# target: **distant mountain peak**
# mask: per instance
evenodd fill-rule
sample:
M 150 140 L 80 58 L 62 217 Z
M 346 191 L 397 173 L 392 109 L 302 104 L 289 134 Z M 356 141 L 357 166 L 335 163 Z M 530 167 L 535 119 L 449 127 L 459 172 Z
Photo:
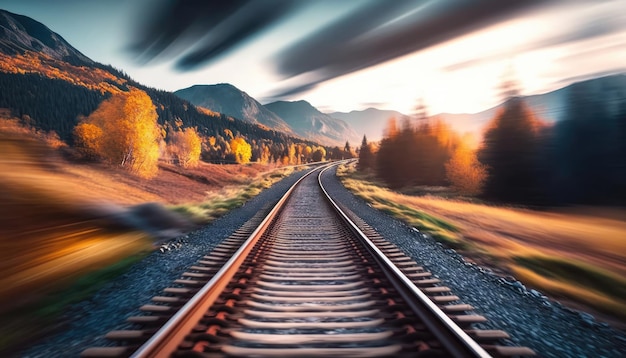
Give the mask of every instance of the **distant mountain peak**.
M 359 141 L 358 134 L 343 120 L 334 118 L 322 112 L 305 100 L 300 100 L 296 101 L 278 101 L 264 105 L 270 110 L 285 120 L 293 129 L 297 133 L 304 137 L 330 145 L 343 145 L 346 140 L 353 142 Z
M 282 131 L 291 134 L 293 133 L 288 124 L 281 118 L 267 109 L 253 98 L 233 85 L 228 83 L 218 83 L 220 84 L 202 85 L 196 85 L 173 92 L 178 96 L 196 105 L 240 119 L 251 123 L 260 124 L 275 130 Z
M 65 61 L 77 65 L 93 65 L 94 62 L 69 44 L 65 39 L 41 23 L 22 15 L 12 13 L 4 10 L 0 10 L 0 52 L 10 55 L 22 54 L 27 51 L 45 54 L 57 60 Z

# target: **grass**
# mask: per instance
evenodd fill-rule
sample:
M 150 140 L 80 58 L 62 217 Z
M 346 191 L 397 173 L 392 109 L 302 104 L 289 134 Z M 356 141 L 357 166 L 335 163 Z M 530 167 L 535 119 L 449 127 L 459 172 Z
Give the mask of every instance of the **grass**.
M 465 256 L 502 274 L 513 274 L 528 286 L 536 288 L 556 298 L 568 300 L 584 306 L 597 313 L 602 312 L 605 318 L 617 317 L 621 326 L 626 320 L 626 229 L 626 212 L 613 208 L 610 215 L 601 215 L 602 210 L 589 210 L 572 212 L 554 211 L 536 211 L 512 207 L 492 206 L 481 203 L 429 195 L 417 196 L 405 195 L 388 190 L 371 175 L 355 172 L 354 167 L 344 166 L 337 170 L 344 186 L 376 208 L 382 210 L 412 226 L 430 233 L 436 239 L 454 248 L 461 249 Z
M 341 179 L 344 186 L 369 203 L 373 207 L 401 220 L 411 226 L 428 233 L 435 238 L 451 247 L 459 249 L 468 247 L 468 243 L 462 239 L 459 228 L 453 224 L 445 220 L 410 206 L 399 203 L 393 199 L 394 193 L 386 188 L 382 188 L 380 183 L 376 182 L 374 178 L 370 175 L 359 173 L 345 165 L 341 165 L 337 170 L 337 174 Z
M 261 174 L 254 178 L 246 185 L 230 186 L 217 191 L 208 193 L 206 199 L 199 203 L 195 203 L 172 206 L 171 209 L 191 219 L 198 224 L 206 224 L 222 216 L 233 209 L 244 205 L 246 201 L 256 196 L 264 190 L 270 187 L 275 183 L 290 175 L 295 171 L 294 167 L 277 168 L 270 172 Z

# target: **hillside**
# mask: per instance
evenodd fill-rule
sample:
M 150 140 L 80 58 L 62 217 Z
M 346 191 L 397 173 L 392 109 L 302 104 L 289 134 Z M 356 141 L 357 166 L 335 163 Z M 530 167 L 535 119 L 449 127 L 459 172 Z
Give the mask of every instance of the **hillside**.
M 301 100 L 293 102 L 283 101 L 279 101 L 267 104 L 264 106 L 285 120 L 296 133 L 304 137 L 330 145 L 339 146 L 343 147 L 347 140 L 353 144 L 360 143 L 360 136 L 344 121 L 330 116 L 321 112 L 306 101 Z
M 313 146 L 318 144 L 294 136 L 285 124 L 281 125 L 287 132 L 270 129 L 266 126 L 248 122 L 223 114 L 199 108 L 170 92 L 153 89 L 136 82 L 121 71 L 91 60 L 83 55 L 60 36 L 44 25 L 27 17 L 2 11 L 0 18 L 2 26 L 0 37 L 0 108 L 10 109 L 11 115 L 40 130 L 56 132 L 62 140 L 71 145 L 73 141 L 73 130 L 81 117 L 87 116 L 97 108 L 103 100 L 117 93 L 126 92 L 132 87 L 147 92 L 156 108 L 159 123 L 167 134 L 168 128 L 176 128 L 178 120 L 182 121 L 182 127 L 196 127 L 199 134 L 214 144 L 203 147 L 202 158 L 207 161 L 220 162 L 230 162 L 234 160 L 229 147 L 229 142 L 233 136 L 241 136 L 252 145 L 252 161 L 257 161 L 263 153 L 265 161 L 281 161 L 289 145 Z
M 369 141 L 379 141 L 382 137 L 383 133 L 381 128 L 384 128 L 389 118 L 394 118 L 399 121 L 409 117 L 397 111 L 389 110 L 382 110 L 374 108 L 369 108 L 361 111 L 356 110 L 349 112 L 338 112 L 326 113 L 331 117 L 343 120 L 356 130 L 360 136 L 365 135 Z
M 197 106 L 199 106 L 239 119 L 252 123 L 264 125 L 269 128 L 287 133 L 293 133 L 287 123 L 282 119 L 267 109 L 257 101 L 246 93 L 229 84 L 217 84 L 213 85 L 197 85 L 176 91 L 173 93 Z

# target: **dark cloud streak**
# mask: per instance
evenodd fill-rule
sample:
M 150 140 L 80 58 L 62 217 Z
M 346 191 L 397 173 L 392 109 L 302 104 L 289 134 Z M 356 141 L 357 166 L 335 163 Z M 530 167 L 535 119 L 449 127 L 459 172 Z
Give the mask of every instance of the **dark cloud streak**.
M 197 41 L 197 38 L 202 36 L 216 26 L 221 20 L 230 16 L 239 8 L 246 4 L 251 0 L 231 0 L 227 1 L 211 0 L 168 0 L 160 5 L 154 17 L 150 18 L 144 24 L 140 23 L 137 37 L 129 48 L 143 61 L 149 61 L 164 54 L 167 49 L 175 48 L 172 54 L 185 49 Z
M 301 2 L 294 0 L 266 0 L 262 1 L 242 0 L 168 0 L 160 7 L 155 16 L 149 19 L 147 23 L 140 26 L 137 38 L 129 49 L 143 61 L 149 61 L 159 57 L 167 58 L 178 56 L 191 48 L 191 53 L 185 55 L 177 61 L 177 67 L 182 70 L 192 69 L 209 62 L 219 56 L 244 44 L 248 39 L 284 16 Z
M 267 1 L 250 2 L 239 9 L 227 23 L 205 40 L 201 40 L 199 47 L 188 54 L 178 61 L 177 67 L 183 70 L 192 69 L 209 62 L 228 51 L 244 44 L 245 41 L 276 21 L 280 19 L 290 11 L 296 7 L 297 3 L 292 0 L 277 0 Z
M 364 35 L 348 38 L 341 36 L 330 30 L 322 30 L 281 53 L 277 59 L 279 72 L 288 77 L 311 71 L 321 71 L 320 77 L 284 90 L 282 95 L 295 94 L 301 88 L 306 90 L 312 85 L 337 77 L 370 67 L 452 39 L 509 18 L 531 7 L 550 2 L 546 0 L 478 0 L 474 1 L 454 0 L 427 1 L 412 2 L 417 10 L 385 26 L 375 29 Z M 362 29 L 362 24 L 372 19 L 362 16 L 368 12 L 357 12 L 337 21 L 335 25 L 330 25 L 329 29 L 349 29 L 353 26 L 357 29 Z M 389 14 L 382 11 L 381 18 Z M 381 21 L 373 21 L 373 25 L 378 25 Z M 387 4 L 396 2 L 383 2 Z
M 531 7 L 557 0 L 401 0 L 371 0 L 362 2 L 356 10 L 280 52 L 275 61 L 278 72 L 288 78 L 306 74 L 307 80 L 294 81 L 293 85 L 274 95 L 287 96 L 310 90 L 322 82 L 379 64 L 410 53 L 421 50 L 512 17 Z M 283 19 L 305 2 L 298 0 L 267 0 L 263 1 L 241 0 L 168 0 L 155 17 L 142 27 L 138 38 L 131 49 L 142 59 L 148 61 L 158 57 L 179 57 L 175 67 L 181 70 L 190 70 L 210 62 L 222 55 L 241 46 L 263 30 Z

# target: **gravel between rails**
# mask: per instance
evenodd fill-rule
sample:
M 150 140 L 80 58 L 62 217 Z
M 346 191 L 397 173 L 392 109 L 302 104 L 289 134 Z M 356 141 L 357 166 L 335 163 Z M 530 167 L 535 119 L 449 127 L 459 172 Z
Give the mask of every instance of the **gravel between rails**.
M 323 177 L 323 183 L 329 193 L 335 200 L 354 212 L 388 240 L 395 244 L 411 257 L 444 282 L 462 301 L 475 307 L 477 313 L 486 316 L 490 321 L 478 327 L 504 330 L 510 333 L 512 344 L 532 347 L 540 357 L 626 357 L 626 333 L 612 328 L 605 324 L 595 321 L 592 315 L 568 309 L 556 302 L 549 300 L 539 292 L 527 289 L 518 281 L 507 281 L 478 266 L 465 262 L 462 256 L 451 249 L 447 249 L 430 237 L 422 234 L 401 222 L 371 207 L 363 200 L 355 196 L 344 187 L 335 175 L 335 170 L 327 170 Z
M 64 319 L 69 323 L 57 333 L 46 338 L 32 347 L 18 354 L 19 357 L 77 357 L 84 349 L 94 346 L 108 346 L 112 343 L 103 337 L 110 330 L 126 329 L 131 326 L 124 321 L 127 317 L 140 314 L 139 307 L 150 302 L 151 297 L 158 295 L 201 257 L 208 254 L 211 250 L 261 210 L 269 210 L 277 201 L 307 170 L 302 170 L 292 174 L 250 200 L 243 206 L 232 211 L 205 227 L 188 234 L 184 245 L 179 249 L 163 253 L 156 251 L 134 265 L 122 276 L 107 284 L 89 299 L 70 306 L 64 314 Z

